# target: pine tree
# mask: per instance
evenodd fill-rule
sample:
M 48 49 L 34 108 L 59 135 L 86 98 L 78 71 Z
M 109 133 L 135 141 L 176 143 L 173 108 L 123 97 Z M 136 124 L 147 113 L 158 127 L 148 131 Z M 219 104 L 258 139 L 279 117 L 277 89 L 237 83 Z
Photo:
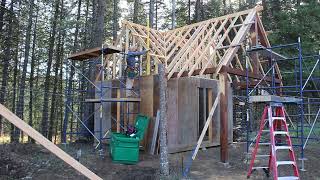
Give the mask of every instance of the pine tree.
M 29 119 L 28 123 L 32 128 L 33 126 L 33 104 L 34 106 L 33 101 L 34 96 L 33 94 L 34 80 L 34 76 L 36 56 L 36 48 L 37 32 L 38 14 L 39 13 L 37 13 L 34 25 L 33 32 L 32 52 L 31 61 L 31 69 L 29 81 L 29 88 L 30 92 L 29 97 Z M 28 138 L 28 142 L 30 142 L 34 143 L 34 140 L 29 137 Z
M 6 37 L 4 41 L 4 42 L 6 45 L 4 48 L 4 55 L 2 63 L 2 78 L 0 96 L 0 102 L 2 105 L 5 101 L 5 98 L 7 94 L 7 89 L 9 73 L 9 66 L 11 59 L 12 61 L 13 37 L 13 31 L 16 20 L 14 14 L 13 15 L 14 10 L 13 8 L 15 4 L 15 1 L 12 1 L 10 7 L 10 12 L 8 16 L 8 24 L 9 22 L 8 28 L 6 31 Z M 3 128 L 2 116 L 0 116 L 0 134 L 3 134 L 4 129 Z
M 24 56 L 23 69 L 22 71 L 21 80 L 19 84 L 19 88 L 18 101 L 16 109 L 16 113 L 19 118 L 24 119 L 24 104 L 25 98 L 24 96 L 25 92 L 26 80 L 27 68 L 29 57 L 30 46 L 31 38 L 31 32 L 33 21 L 33 16 L 34 0 L 30 0 L 29 3 L 29 7 L 28 22 L 26 32 L 26 36 L 24 45 L 24 51 L 25 49 Z M 17 127 L 14 134 L 18 136 L 21 133 Z
M 60 0 L 55 0 L 54 7 L 54 13 L 52 21 L 51 19 L 52 24 L 50 36 L 49 40 L 48 55 L 47 67 L 46 71 L 44 87 L 44 94 L 43 109 L 42 113 L 41 130 L 42 135 L 45 135 L 43 136 L 48 137 L 48 115 L 49 103 L 49 99 L 50 81 L 51 65 L 52 67 L 53 54 L 55 42 L 56 33 L 57 29 L 57 25 L 58 19 L 60 13 L 59 9 L 60 5 Z

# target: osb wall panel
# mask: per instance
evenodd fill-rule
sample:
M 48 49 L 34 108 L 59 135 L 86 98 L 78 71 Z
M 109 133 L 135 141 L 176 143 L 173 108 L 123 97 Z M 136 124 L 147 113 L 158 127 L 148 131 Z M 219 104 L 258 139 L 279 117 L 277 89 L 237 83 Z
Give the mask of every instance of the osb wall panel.
M 181 129 L 179 128 L 169 128 L 172 127 L 179 127 L 178 116 L 177 108 L 178 106 L 178 80 L 176 79 L 170 79 L 172 80 L 168 81 L 167 86 L 168 91 L 167 92 L 168 97 L 167 100 L 168 107 L 167 111 L 168 133 L 167 131 L 168 139 L 168 145 L 169 147 L 175 144 L 178 144 L 178 140 Z
M 171 153 L 190 150 L 194 147 L 199 137 L 200 132 L 199 127 L 199 88 L 211 88 L 213 93 L 212 98 L 213 103 L 218 93 L 218 81 L 203 78 L 193 77 L 191 78 L 187 77 L 183 77 L 178 79 L 175 78 L 168 81 L 167 92 L 167 97 L 168 137 L 168 142 L 169 152 Z M 140 86 L 141 94 L 140 112 L 150 117 L 151 117 L 150 123 L 143 144 L 146 150 L 149 150 L 152 141 L 152 137 L 154 129 L 155 116 L 159 107 L 159 85 L 158 76 L 145 76 L 141 78 Z M 218 106 L 213 116 L 212 125 L 213 132 L 211 137 L 212 142 L 207 141 L 203 142 L 203 146 L 207 147 L 210 146 L 215 146 L 220 144 L 220 106 Z M 232 143 L 232 91 L 229 87 L 228 113 L 229 117 L 229 139 Z M 115 109 L 116 103 L 112 103 L 112 113 L 115 118 Z M 105 120 L 110 121 L 110 117 Z M 112 122 L 112 127 L 116 123 Z M 112 94 L 113 98 L 115 95 L 113 92 Z M 114 81 L 113 84 L 117 84 Z

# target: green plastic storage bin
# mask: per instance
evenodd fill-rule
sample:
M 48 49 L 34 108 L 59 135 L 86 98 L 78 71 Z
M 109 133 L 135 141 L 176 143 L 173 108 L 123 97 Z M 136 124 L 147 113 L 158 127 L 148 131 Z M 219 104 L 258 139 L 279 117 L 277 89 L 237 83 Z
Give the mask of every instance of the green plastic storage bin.
M 139 160 L 139 144 L 142 139 L 143 139 L 144 135 L 149 123 L 149 117 L 142 115 L 138 115 L 136 118 L 136 122 L 135 127 L 137 131 L 136 135 L 133 137 L 129 137 L 124 134 L 120 133 L 112 133 L 111 135 L 110 152 L 113 163 L 114 162 L 126 164 L 136 164 Z

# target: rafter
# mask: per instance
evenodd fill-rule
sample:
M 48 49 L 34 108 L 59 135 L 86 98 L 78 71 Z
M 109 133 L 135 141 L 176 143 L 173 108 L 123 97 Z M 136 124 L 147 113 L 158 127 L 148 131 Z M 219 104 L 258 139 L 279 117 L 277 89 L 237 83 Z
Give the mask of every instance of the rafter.
M 244 79 L 238 73 L 231 73 L 236 69 L 242 72 L 246 71 L 244 67 L 246 60 L 240 55 L 246 52 L 245 45 L 248 37 L 252 37 L 253 33 L 258 36 L 261 44 L 266 47 L 271 47 L 259 16 L 258 12 L 262 10 L 262 7 L 258 6 L 255 8 L 215 18 L 167 31 L 160 31 L 127 21 L 123 21 L 122 30 L 118 38 L 113 45 L 127 52 L 129 46 L 135 46 L 147 49 L 147 41 L 150 40 L 149 55 L 153 60 L 150 66 L 156 68 L 156 63 L 164 63 L 168 79 L 175 77 L 202 75 L 210 73 L 215 77 L 222 71 L 222 67 L 230 67 L 233 71 L 228 72 L 229 80 L 239 82 Z M 249 69 L 249 73 L 253 73 L 253 75 L 265 75 L 265 73 L 260 58 L 254 62 L 248 61 Z M 104 63 L 108 68 L 112 68 L 112 78 L 118 77 L 115 74 L 119 72 L 121 61 L 115 56 L 108 56 L 106 61 L 114 61 L 111 63 Z M 276 65 L 276 70 L 278 75 L 278 79 L 282 79 L 279 68 Z M 210 70 L 214 67 L 214 71 Z M 254 67 L 256 68 L 254 73 Z

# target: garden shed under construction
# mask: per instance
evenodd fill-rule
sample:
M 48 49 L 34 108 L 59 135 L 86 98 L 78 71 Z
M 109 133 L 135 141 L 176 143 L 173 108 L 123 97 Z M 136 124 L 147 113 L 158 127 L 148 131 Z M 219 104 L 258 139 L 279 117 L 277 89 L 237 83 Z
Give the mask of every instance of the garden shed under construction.
M 233 92 L 230 83 L 239 87 L 244 86 L 247 74 L 250 78 L 258 80 L 264 76 L 266 70 L 257 54 L 247 62 L 251 70 L 246 74 L 246 48 L 253 46 L 270 47 L 269 42 L 259 16 L 262 7 L 258 6 L 255 8 L 167 31 L 160 31 L 123 20 L 121 32 L 113 46 L 104 46 L 74 54 L 69 57 L 72 61 L 97 58 L 98 66 L 95 81 L 91 82 L 96 88 L 95 96 L 82 101 L 94 103 L 96 111 L 93 113 L 95 117 L 94 134 L 101 142 L 111 128 L 119 132 L 123 126 L 132 123 L 133 116 L 137 113 L 143 113 L 154 118 L 150 124 L 144 145 L 148 150 L 154 140 L 153 133 L 155 129 L 157 112 L 159 105 L 159 87 L 157 67 L 159 63 L 164 64 L 168 82 L 167 93 L 168 103 L 167 107 L 168 125 L 168 142 L 169 152 L 176 152 L 190 150 L 195 146 L 208 119 L 213 119 L 208 128 L 208 132 L 205 136 L 203 146 L 209 146 L 222 145 L 224 159 L 227 160 L 227 143 L 232 141 L 233 113 Z M 139 66 L 139 76 L 135 82 L 135 97 L 125 98 L 125 62 L 126 54 L 131 46 L 137 47 L 139 50 L 148 49 L 148 53 L 142 57 Z M 281 74 L 277 69 L 276 82 L 281 84 Z M 219 98 L 219 105 L 213 109 L 213 102 Z M 104 110 L 100 117 L 99 106 Z M 267 77 L 267 81 L 271 81 L 271 77 Z M 121 51 L 125 53 L 116 53 Z

